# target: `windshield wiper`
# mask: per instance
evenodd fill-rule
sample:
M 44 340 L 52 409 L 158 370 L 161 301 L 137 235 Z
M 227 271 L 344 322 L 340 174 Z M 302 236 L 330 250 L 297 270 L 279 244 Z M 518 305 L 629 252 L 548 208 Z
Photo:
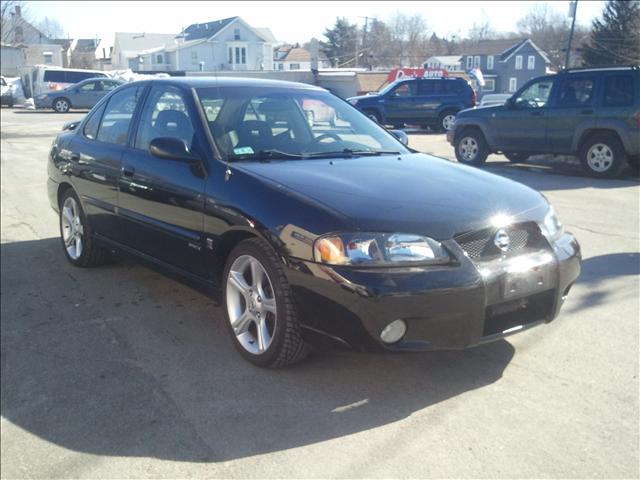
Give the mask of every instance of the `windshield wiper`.
M 340 151 L 318 152 L 305 154 L 306 157 L 311 158 L 327 158 L 342 157 L 365 156 L 399 155 L 401 153 L 397 151 L 384 151 L 360 150 L 344 149 Z
M 232 154 L 228 156 L 229 161 L 242 160 L 254 160 L 267 161 L 271 159 L 302 159 L 306 158 L 306 155 L 300 154 L 290 153 L 274 149 L 269 149 L 265 150 L 260 150 L 254 153 Z

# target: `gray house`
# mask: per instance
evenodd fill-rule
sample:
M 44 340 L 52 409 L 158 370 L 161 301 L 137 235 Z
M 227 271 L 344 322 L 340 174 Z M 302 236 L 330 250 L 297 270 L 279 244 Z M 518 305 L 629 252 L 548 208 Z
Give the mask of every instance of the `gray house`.
M 463 70 L 468 71 L 476 67 L 480 69 L 486 82 L 479 92 L 481 96 L 486 93 L 513 93 L 531 79 L 546 73 L 550 61 L 545 53 L 529 39 L 501 39 L 480 41 L 460 52 Z

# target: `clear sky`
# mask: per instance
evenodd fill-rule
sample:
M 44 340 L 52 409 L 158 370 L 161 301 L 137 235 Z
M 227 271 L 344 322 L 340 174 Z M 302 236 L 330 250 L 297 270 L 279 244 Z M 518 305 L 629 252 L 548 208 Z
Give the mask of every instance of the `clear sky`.
M 269 27 L 280 42 L 304 42 L 315 36 L 320 39 L 326 27 L 333 25 L 337 16 L 343 16 L 362 26 L 365 15 L 384 20 L 395 12 L 401 12 L 409 14 L 422 13 L 431 30 L 442 36 L 452 34 L 465 35 L 472 24 L 485 14 L 497 31 L 514 31 L 517 21 L 533 3 L 546 3 L 559 12 L 566 15 L 568 11 L 568 1 L 533 2 L 526 1 L 333 1 L 152 1 L 110 2 L 106 1 L 31 1 L 26 3 L 29 14 L 36 19 L 48 17 L 57 19 L 64 27 L 70 38 L 103 38 L 103 45 L 112 45 L 115 32 L 179 33 L 180 29 L 196 22 L 205 22 L 237 15 L 241 17 L 254 27 Z M 587 25 L 601 12 L 604 1 L 579 0 L 577 22 Z

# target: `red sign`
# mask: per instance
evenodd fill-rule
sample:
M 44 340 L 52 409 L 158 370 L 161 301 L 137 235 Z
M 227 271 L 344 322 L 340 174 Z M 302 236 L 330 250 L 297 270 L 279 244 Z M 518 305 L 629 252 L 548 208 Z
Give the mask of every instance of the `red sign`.
M 432 78 L 440 78 L 448 76 L 448 71 L 441 69 L 410 68 L 401 68 L 397 69 L 394 69 L 389 73 L 388 80 L 390 83 L 403 78 L 415 78 L 419 77 Z

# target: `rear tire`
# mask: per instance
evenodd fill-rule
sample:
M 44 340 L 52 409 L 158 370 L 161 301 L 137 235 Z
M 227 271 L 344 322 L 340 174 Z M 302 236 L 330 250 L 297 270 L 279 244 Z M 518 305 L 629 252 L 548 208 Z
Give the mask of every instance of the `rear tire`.
M 53 108 L 56 112 L 61 113 L 66 113 L 70 110 L 71 106 L 71 105 L 68 99 L 61 97 L 60 98 L 56 98 L 53 103 Z
M 449 110 L 441 113 L 438 119 L 438 128 L 441 132 L 445 132 L 453 127 L 453 126 L 457 112 L 454 110 Z
M 79 200 L 73 189 L 70 188 L 64 192 L 60 201 L 60 211 L 59 220 L 61 240 L 65 255 L 71 264 L 78 267 L 98 267 L 110 261 L 111 255 L 110 251 L 96 244 L 91 227 L 88 223 L 86 217 Z
M 382 120 L 380 115 L 377 111 L 373 110 L 366 110 L 364 111 L 365 115 L 379 124 L 382 124 Z
M 606 133 L 592 135 L 581 145 L 580 152 L 580 159 L 584 170 L 590 175 L 596 178 L 614 178 L 618 176 L 627 161 L 627 156 L 623 146 L 615 135 Z
M 463 130 L 457 137 L 455 141 L 455 154 L 458 161 L 463 164 L 470 165 L 478 167 L 484 164 L 489 153 L 489 150 L 482 132 L 475 128 L 473 129 Z
M 513 152 L 504 152 L 503 154 L 510 162 L 515 163 L 524 163 L 529 157 L 529 155 L 523 153 Z
M 236 348 L 243 357 L 256 366 L 274 368 L 286 366 L 300 361 L 305 358 L 309 350 L 302 336 L 293 295 L 282 266 L 272 248 L 261 239 L 253 238 L 240 242 L 232 251 L 227 260 L 222 278 L 224 309 L 227 327 Z

